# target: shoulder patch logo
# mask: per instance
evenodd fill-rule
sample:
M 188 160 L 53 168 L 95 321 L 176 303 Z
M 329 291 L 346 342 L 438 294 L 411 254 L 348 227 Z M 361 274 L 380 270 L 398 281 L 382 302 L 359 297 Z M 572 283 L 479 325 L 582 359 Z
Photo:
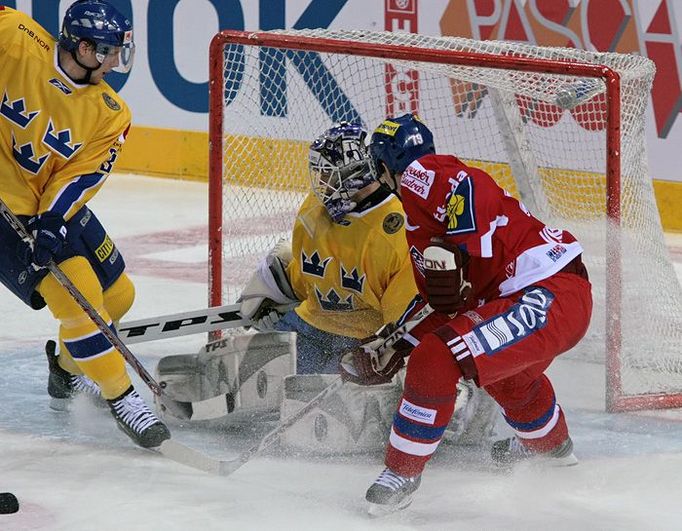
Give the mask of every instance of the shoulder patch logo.
M 400 230 L 404 224 L 404 217 L 400 214 L 396 212 L 387 214 L 383 221 L 383 229 L 385 233 L 390 234 L 394 234 Z
M 115 111 L 119 111 L 121 108 L 120 104 L 113 98 L 108 94 L 106 92 L 102 92 L 102 97 L 106 105 L 111 109 Z

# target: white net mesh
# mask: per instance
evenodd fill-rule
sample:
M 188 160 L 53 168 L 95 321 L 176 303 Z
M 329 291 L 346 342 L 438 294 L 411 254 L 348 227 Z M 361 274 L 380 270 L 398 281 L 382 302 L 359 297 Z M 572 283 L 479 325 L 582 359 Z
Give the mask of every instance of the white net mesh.
M 388 115 L 416 111 L 433 132 L 438 153 L 451 153 L 486 170 L 506 189 L 519 196 L 543 222 L 571 230 L 586 248 L 585 258 L 594 287 L 595 311 L 588 337 L 570 354 L 591 361 L 604 360 L 606 327 L 619 322 L 622 332 L 619 375 L 625 395 L 656 393 L 675 394 L 682 390 L 682 293 L 665 246 L 647 166 L 643 117 L 654 72 L 653 62 L 641 56 L 541 47 L 501 42 L 383 32 L 308 30 L 272 32 L 293 37 L 317 37 L 346 41 L 485 54 L 494 57 L 526 57 L 547 59 L 564 64 L 576 62 L 606 65 L 621 76 L 621 213 L 622 263 L 607 267 L 606 174 L 606 110 L 605 85 L 600 79 L 502 69 L 390 59 L 390 47 L 382 59 L 340 54 L 307 52 L 231 44 L 224 46 L 224 122 L 223 145 L 223 252 L 223 303 L 234 302 L 258 259 L 291 230 L 295 211 L 309 188 L 306 165 L 308 144 L 320 133 L 339 120 L 361 121 L 370 131 Z M 621 312 L 605 316 L 605 279 L 621 274 Z

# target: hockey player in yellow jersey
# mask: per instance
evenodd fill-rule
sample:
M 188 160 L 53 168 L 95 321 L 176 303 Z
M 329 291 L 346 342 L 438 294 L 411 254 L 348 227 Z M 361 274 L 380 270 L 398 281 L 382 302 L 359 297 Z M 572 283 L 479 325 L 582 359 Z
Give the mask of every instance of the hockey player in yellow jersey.
M 78 0 L 67 9 L 58 41 L 27 15 L 0 5 L 0 198 L 24 223 L 36 238 L 33 248 L 26 247 L 7 223 L 0 220 L 0 281 L 34 310 L 47 306 L 59 323 L 60 355 L 56 357 L 53 344 L 47 343 L 50 366 L 48 393 L 55 399 L 69 400 L 77 391 L 90 390 L 106 399 L 119 426 L 140 446 L 155 447 L 170 436 L 166 426 L 149 410 L 131 384 L 122 356 L 108 341 L 67 292 L 44 267 L 52 259 L 112 328 L 133 303 L 134 290 L 120 253 L 92 211 L 86 205 L 107 179 L 125 140 L 132 119 L 127 105 L 103 79 L 109 71 L 128 72 L 132 66 L 134 51 L 132 24 L 110 4 L 100 0 Z

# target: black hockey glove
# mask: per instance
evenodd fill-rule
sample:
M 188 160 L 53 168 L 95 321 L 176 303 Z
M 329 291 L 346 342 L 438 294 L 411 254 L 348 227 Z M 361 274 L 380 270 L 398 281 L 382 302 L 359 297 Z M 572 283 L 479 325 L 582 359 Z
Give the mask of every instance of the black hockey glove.
M 67 231 L 63 217 L 60 214 L 49 211 L 47 211 L 35 218 L 32 218 L 29 222 L 29 230 L 32 230 L 35 240 L 32 258 L 32 263 L 38 268 L 45 267 L 51 259 L 60 254 L 66 244 Z
M 464 253 L 454 244 L 435 237 L 431 241 L 431 245 L 424 250 L 425 289 L 429 304 L 435 311 L 447 314 L 453 314 L 463 309 L 472 290 L 472 285 L 466 278 L 466 267 L 469 259 L 468 254 Z

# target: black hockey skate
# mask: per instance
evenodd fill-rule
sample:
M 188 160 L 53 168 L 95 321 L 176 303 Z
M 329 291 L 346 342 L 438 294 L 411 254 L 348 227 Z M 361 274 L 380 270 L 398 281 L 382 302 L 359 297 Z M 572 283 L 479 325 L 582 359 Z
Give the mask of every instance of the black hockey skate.
M 573 444 L 571 438 L 567 437 L 562 443 L 555 448 L 547 452 L 537 452 L 526 448 L 516 436 L 505 439 L 494 442 L 491 449 L 491 457 L 494 463 L 501 467 L 510 467 L 517 463 L 524 461 L 531 461 L 552 466 L 570 466 L 575 465 L 579 462 L 573 452 Z
M 397 474 L 386 467 L 366 492 L 366 499 L 369 503 L 369 507 L 368 511 L 371 516 L 382 516 L 408 507 L 411 503 L 415 492 L 419 487 L 421 480 L 421 475 L 409 478 Z
M 118 425 L 135 443 L 144 448 L 156 448 L 165 440 L 170 439 L 170 432 L 164 423 L 160 421 L 148 407 L 131 385 L 122 395 L 115 399 L 108 401 L 112 414 L 116 420 Z
M 75 397 L 80 395 L 84 396 L 100 407 L 106 407 L 106 402 L 102 397 L 99 388 L 95 382 L 89 378 L 83 375 L 74 375 L 63 369 L 58 362 L 58 356 L 56 353 L 56 343 L 52 340 L 48 340 L 45 346 L 49 369 L 48 386 L 48 393 L 51 398 L 50 405 L 51 410 L 64 411 L 68 410 Z

